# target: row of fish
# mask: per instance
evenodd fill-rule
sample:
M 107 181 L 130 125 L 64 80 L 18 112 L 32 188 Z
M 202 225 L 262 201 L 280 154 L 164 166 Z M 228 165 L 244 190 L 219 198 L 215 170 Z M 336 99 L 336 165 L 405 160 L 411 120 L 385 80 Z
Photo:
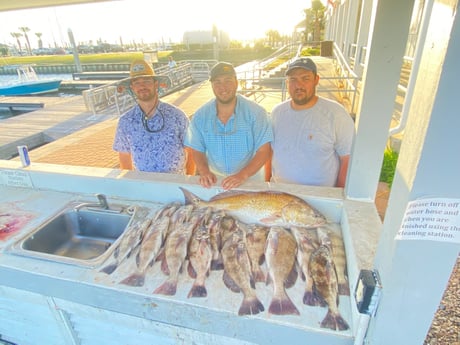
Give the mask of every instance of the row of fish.
M 345 255 L 341 235 L 320 226 L 326 223 L 325 218 L 301 199 L 285 193 L 265 192 L 223 193 L 206 202 L 183 188 L 186 204 L 174 203 L 166 205 L 154 214 L 148 216 L 125 233 L 114 250 L 110 261 L 101 271 L 111 275 L 125 259 L 132 261 L 135 271 L 119 282 L 136 287 L 144 285 L 146 272 L 156 261 L 161 261 L 161 270 L 168 278 L 152 292 L 156 294 L 175 295 L 180 274 L 187 264 L 188 275 L 195 280 L 187 297 L 207 297 L 206 280 L 212 270 L 223 270 L 222 278 L 225 286 L 234 292 L 242 293 L 243 299 L 238 311 L 239 315 L 257 314 L 266 310 L 256 294 L 255 283 L 262 282 L 273 287 L 272 298 L 267 312 L 278 315 L 300 314 L 286 290 L 295 284 L 299 274 L 305 282 L 304 304 L 312 306 L 328 306 L 328 312 L 320 327 L 344 331 L 350 327 L 340 314 L 338 307 L 339 294 L 350 295 L 346 278 Z

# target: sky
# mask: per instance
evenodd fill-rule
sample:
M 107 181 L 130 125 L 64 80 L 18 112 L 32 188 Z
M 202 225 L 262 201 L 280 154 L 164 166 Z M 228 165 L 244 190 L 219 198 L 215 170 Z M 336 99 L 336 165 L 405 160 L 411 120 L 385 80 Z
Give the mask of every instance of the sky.
M 249 41 L 253 39 L 265 37 L 268 30 L 276 30 L 281 34 L 291 34 L 295 25 L 304 19 L 303 10 L 311 6 L 310 0 L 284 0 L 273 4 L 266 0 L 178 0 L 157 2 L 150 0 L 118 0 L 114 1 L 77 5 L 51 7 L 27 10 L 0 12 L 0 43 L 16 45 L 16 40 L 11 36 L 11 32 L 21 32 L 18 27 L 27 27 L 31 30 L 28 33 L 32 48 L 38 48 L 36 32 L 41 33 L 44 47 L 69 46 L 68 29 L 72 31 L 77 44 L 100 41 L 119 45 L 121 39 L 124 44 L 133 42 L 140 43 L 181 42 L 185 31 L 211 30 L 213 25 L 229 34 L 231 40 Z

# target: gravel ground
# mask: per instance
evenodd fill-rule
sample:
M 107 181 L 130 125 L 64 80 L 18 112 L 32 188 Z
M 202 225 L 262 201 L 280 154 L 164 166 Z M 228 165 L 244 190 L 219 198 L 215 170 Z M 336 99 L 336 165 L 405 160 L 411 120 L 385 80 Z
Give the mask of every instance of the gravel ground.
M 447 287 L 444 294 L 426 338 L 424 345 L 460 345 L 460 255 L 455 265 Z

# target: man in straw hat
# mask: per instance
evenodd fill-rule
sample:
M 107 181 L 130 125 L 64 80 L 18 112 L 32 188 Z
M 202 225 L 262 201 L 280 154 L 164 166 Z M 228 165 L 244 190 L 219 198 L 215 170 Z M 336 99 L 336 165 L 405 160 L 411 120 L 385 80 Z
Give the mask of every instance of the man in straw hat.
M 187 156 L 183 143 L 189 121 L 184 112 L 178 108 L 174 106 L 159 100 L 158 90 L 159 86 L 159 77 L 155 75 L 154 70 L 145 60 L 136 60 L 131 63 L 129 86 L 137 101 L 137 105 L 121 116 L 119 120 L 113 145 L 113 149 L 119 153 L 120 168 L 124 169 L 168 173 L 175 173 L 182 174 L 186 173 Z

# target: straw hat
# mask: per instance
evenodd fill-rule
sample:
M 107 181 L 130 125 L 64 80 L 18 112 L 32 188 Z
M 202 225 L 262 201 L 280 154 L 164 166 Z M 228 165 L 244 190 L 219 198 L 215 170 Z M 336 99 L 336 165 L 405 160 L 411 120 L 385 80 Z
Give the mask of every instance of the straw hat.
M 156 79 L 158 79 L 152 67 L 144 60 L 138 59 L 140 60 L 135 60 L 131 63 L 130 70 L 130 80 L 141 77 L 152 77 Z

